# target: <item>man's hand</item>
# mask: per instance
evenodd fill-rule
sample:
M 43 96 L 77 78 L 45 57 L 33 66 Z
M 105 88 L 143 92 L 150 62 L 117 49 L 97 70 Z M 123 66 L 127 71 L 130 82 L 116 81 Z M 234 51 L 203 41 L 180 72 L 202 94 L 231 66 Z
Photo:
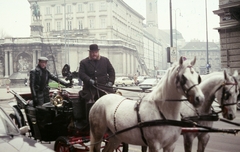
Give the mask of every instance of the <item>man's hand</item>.
M 35 97 L 33 99 L 33 105 L 35 108 L 38 104 L 38 99 L 39 98 Z
M 72 81 L 69 83 L 67 83 L 66 87 L 71 88 L 73 87 L 73 82 Z
M 94 85 L 97 83 L 92 79 L 90 79 L 89 82 L 89 84 L 93 86 Z
M 108 82 L 107 84 L 106 82 L 106 86 L 112 87 L 113 85 L 113 83 L 112 82 Z

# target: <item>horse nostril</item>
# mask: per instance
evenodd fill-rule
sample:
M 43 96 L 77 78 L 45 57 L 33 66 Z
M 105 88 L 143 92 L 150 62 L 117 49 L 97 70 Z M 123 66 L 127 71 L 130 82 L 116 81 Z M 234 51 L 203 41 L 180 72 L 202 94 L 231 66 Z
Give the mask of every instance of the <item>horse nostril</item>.
M 200 102 L 200 100 L 198 96 L 196 98 L 197 104 L 201 103 Z

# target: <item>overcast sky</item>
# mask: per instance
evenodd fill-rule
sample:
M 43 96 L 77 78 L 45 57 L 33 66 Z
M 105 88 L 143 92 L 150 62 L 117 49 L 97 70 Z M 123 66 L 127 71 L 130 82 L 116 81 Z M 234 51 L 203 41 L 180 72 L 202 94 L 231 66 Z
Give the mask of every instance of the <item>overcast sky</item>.
M 189 41 L 193 39 L 198 39 L 201 41 L 206 41 L 206 27 L 205 0 L 172 0 L 172 7 L 173 11 L 172 15 L 173 23 L 172 25 L 174 29 L 177 24 L 177 30 L 181 32 L 185 40 Z M 0 34 L 16 37 L 26 37 L 30 36 L 30 14 L 31 16 L 30 5 L 28 0 L 0 0 Z M 217 31 L 212 28 L 219 27 L 219 18 L 216 14 L 215 16 L 212 11 L 218 9 L 219 0 L 207 0 L 207 8 L 208 16 L 207 14 L 208 22 L 208 41 L 219 41 L 219 35 Z M 155 0 L 158 1 L 158 11 L 159 25 L 159 29 L 170 29 L 169 4 L 169 0 Z M 146 11 L 146 0 L 124 0 L 128 5 L 145 17 Z M 177 17 L 176 18 L 176 25 L 175 22 L 175 12 Z

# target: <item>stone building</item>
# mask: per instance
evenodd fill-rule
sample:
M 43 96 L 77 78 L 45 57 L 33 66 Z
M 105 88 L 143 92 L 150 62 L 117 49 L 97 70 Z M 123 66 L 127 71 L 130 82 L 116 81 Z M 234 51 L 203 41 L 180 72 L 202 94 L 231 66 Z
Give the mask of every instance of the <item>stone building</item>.
M 206 49 L 206 42 L 202 42 L 198 41 L 194 41 L 189 42 L 179 50 L 179 55 L 182 56 L 186 57 L 188 59 L 193 59 L 195 55 L 197 59 L 195 66 L 194 64 L 194 66 L 197 72 L 198 70 L 199 74 L 206 74 L 207 72 L 206 66 L 207 62 Z M 209 68 L 209 72 L 220 71 L 221 69 L 221 67 L 220 62 L 221 64 L 220 55 L 220 50 L 219 45 L 213 42 L 208 42 L 208 54 L 209 64 L 212 66 Z
M 231 71 L 238 70 L 239 73 L 240 71 L 240 0 L 219 0 L 219 9 L 214 11 L 215 14 L 219 16 L 220 20 L 220 26 L 215 29 L 218 30 L 220 36 L 221 64 L 222 68 L 230 69 Z
M 116 71 L 116 76 L 126 76 L 133 75 L 137 73 L 141 75 L 152 75 L 155 69 L 162 69 L 166 63 L 164 61 L 164 46 L 157 37 L 148 32 L 143 23 L 144 18 L 137 12 L 130 7 L 122 0 L 87 0 L 83 2 L 78 0 L 67 0 L 63 1 L 53 0 L 28 0 L 30 4 L 32 11 L 40 12 L 40 17 L 33 13 L 31 17 L 31 33 L 30 37 L 6 37 L 0 40 L 0 67 L 1 65 L 0 77 L 5 78 L 9 78 L 14 81 L 22 80 L 28 77 L 29 70 L 36 66 L 38 57 L 41 56 L 47 56 L 50 60 L 48 65 L 48 69 L 55 74 L 61 74 L 61 69 L 66 63 L 70 65 L 72 71 L 78 70 L 79 61 L 88 56 L 88 48 L 90 44 L 95 43 L 99 45 L 101 55 L 108 57 L 112 63 Z M 145 0 L 150 4 L 153 0 Z M 36 5 L 39 10 L 36 10 Z M 54 66 L 56 64 L 56 70 Z

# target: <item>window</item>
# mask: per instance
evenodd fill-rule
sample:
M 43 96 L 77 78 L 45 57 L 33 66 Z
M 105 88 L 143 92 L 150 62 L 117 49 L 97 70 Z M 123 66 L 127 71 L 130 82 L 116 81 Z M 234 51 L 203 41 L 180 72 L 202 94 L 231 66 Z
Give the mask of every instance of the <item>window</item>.
M 83 29 L 83 20 L 79 20 L 78 24 L 79 30 L 82 29 Z
M 91 3 L 89 5 L 89 11 L 94 11 L 94 5 L 95 4 Z
M 152 11 L 152 3 L 150 3 L 149 6 L 149 10 Z
M 61 13 L 61 6 L 57 6 L 56 9 L 56 13 L 59 14 Z
M 67 30 L 72 30 L 72 21 L 67 21 Z
M 52 12 L 50 12 L 50 7 L 46 7 L 46 15 L 48 15 Z
M 71 5 L 67 5 L 67 13 L 71 13 L 72 12 L 72 8 Z
M 94 19 L 89 19 L 89 28 L 92 29 L 94 28 Z
M 61 22 L 59 20 L 57 23 L 57 31 L 61 31 Z
M 46 32 L 50 32 L 50 23 L 48 21 L 46 24 Z
M 106 19 L 105 18 L 101 18 L 101 24 L 100 22 L 101 28 L 106 28 Z
M 106 2 L 101 2 L 100 6 L 100 10 L 106 10 Z
M 83 5 L 82 4 L 78 4 L 78 12 L 83 12 Z

